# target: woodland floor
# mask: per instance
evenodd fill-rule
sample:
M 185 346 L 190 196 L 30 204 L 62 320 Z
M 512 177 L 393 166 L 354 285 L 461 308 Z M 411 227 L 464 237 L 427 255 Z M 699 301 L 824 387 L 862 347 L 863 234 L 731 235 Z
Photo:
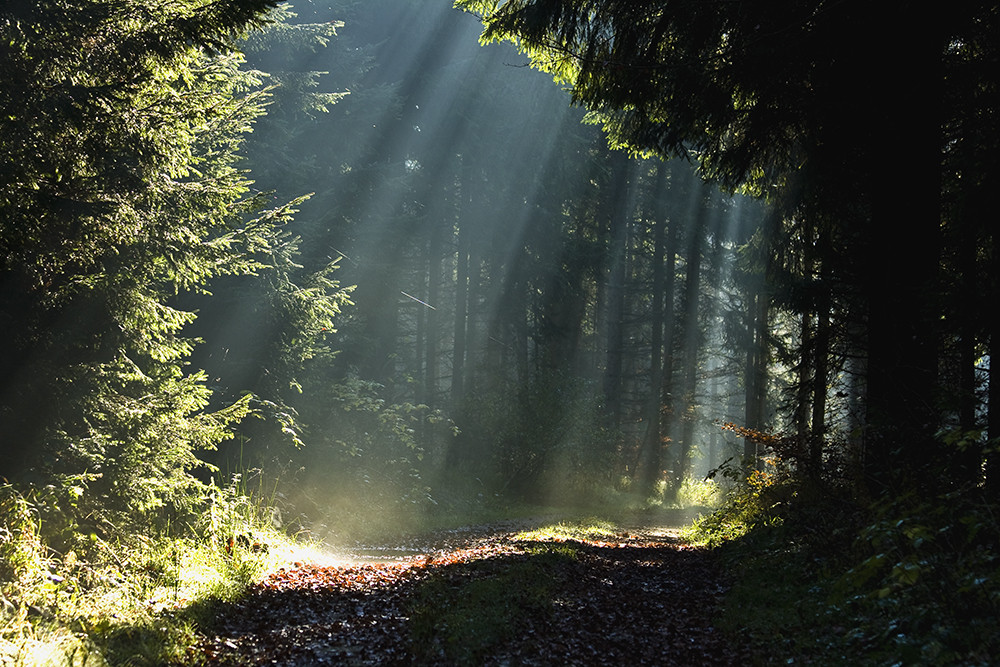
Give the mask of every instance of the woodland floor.
M 189 650 L 190 665 L 391 665 L 402 664 L 565 665 L 731 665 L 751 662 L 747 654 L 713 627 L 713 615 L 726 587 L 709 552 L 683 545 L 673 527 L 636 527 L 594 540 L 523 540 L 516 537 L 525 525 L 504 525 L 444 532 L 399 547 L 408 555 L 372 558 L 370 552 L 331 566 L 305 563 L 273 573 L 238 602 L 218 610 L 217 621 L 202 644 Z

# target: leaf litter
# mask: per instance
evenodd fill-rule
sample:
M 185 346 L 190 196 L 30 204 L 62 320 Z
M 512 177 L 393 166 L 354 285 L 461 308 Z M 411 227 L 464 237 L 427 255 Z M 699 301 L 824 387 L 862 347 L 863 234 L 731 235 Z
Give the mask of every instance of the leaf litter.
M 300 562 L 272 573 L 238 601 L 219 608 L 209 636 L 188 651 L 188 664 L 215 665 L 441 665 L 464 664 L 503 665 L 735 665 L 750 663 L 749 652 L 714 628 L 713 617 L 727 587 L 710 552 L 683 544 L 674 531 L 640 528 L 592 539 L 560 538 L 518 540 L 518 530 L 501 525 L 422 542 L 423 552 L 387 560 L 325 564 Z M 443 626 L 432 644 L 417 645 L 413 625 L 414 602 L 431 582 L 445 582 L 451 591 L 472 580 L 486 578 L 536 557 L 541 549 L 571 548 L 572 557 L 559 560 L 548 574 L 556 583 L 541 612 L 536 604 L 515 611 L 518 619 L 512 633 L 488 646 L 486 652 L 467 654 L 450 652 L 449 628 Z

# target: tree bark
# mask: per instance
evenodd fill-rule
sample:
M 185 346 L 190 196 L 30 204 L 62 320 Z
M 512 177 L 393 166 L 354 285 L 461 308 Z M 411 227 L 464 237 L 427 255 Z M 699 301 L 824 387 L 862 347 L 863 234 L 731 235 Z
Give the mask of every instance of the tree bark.
M 684 293 L 681 305 L 681 335 L 682 383 L 676 414 L 681 420 L 681 437 L 676 450 L 677 457 L 674 464 L 673 487 L 676 492 L 690 472 L 690 460 L 692 452 L 696 420 L 695 412 L 696 408 L 697 373 L 701 345 L 700 298 L 702 275 L 702 246 L 707 226 L 707 208 L 703 205 L 698 207 L 695 220 L 689 231 L 685 276 Z
M 640 454 L 638 472 L 641 490 L 646 495 L 652 494 L 660 477 L 663 464 L 663 445 L 661 423 L 662 393 L 664 360 L 663 362 L 665 311 L 673 307 L 672 300 L 674 249 L 672 244 L 669 249 L 670 256 L 669 299 L 668 291 L 666 232 L 668 227 L 674 227 L 667 219 L 663 206 L 666 190 L 666 165 L 662 162 L 657 169 L 656 183 L 652 196 L 657 198 L 656 214 L 653 223 L 654 250 L 652 260 L 652 281 L 650 383 L 645 416 L 646 428 Z
M 630 225 L 629 196 L 628 190 L 630 161 L 626 153 L 619 151 L 613 155 L 610 167 L 612 171 L 610 183 L 612 203 L 610 210 L 610 263 L 607 275 L 606 301 L 607 313 L 606 319 L 607 333 L 603 390 L 606 410 L 613 426 L 620 426 L 622 415 L 622 404 L 621 400 L 624 342 L 625 285 L 627 273 L 629 229 Z

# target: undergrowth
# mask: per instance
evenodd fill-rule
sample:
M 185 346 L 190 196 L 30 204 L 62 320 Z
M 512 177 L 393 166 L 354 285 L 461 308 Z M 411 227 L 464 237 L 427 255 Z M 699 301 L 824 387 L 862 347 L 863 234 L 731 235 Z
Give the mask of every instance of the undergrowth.
M 718 625 L 731 636 L 752 645 L 760 664 L 990 665 L 1000 653 L 1000 537 L 996 502 L 985 498 L 980 488 L 968 487 L 932 495 L 911 493 L 886 501 L 864 504 L 830 490 L 822 494 L 775 463 L 742 479 L 719 510 L 695 522 L 683 535 L 688 541 L 714 548 L 735 581 L 726 599 Z
M 5 666 L 54 665 L 151 665 L 184 664 L 186 648 L 197 639 L 197 629 L 211 609 L 211 602 L 232 600 L 265 571 L 290 558 L 299 545 L 276 524 L 266 496 L 250 492 L 239 475 L 226 486 L 208 486 L 202 510 L 183 525 L 151 522 L 149 526 L 108 532 L 106 520 L 100 533 L 83 531 L 75 522 L 77 537 L 71 544 L 47 533 L 48 523 L 56 527 L 69 519 L 52 515 L 60 509 L 38 490 L 0 486 L 0 631 L 0 664 Z
M 789 468 L 776 458 L 772 457 L 763 460 L 761 466 L 740 479 L 723 498 L 715 511 L 696 519 L 684 535 L 687 540 L 701 546 L 714 547 L 742 538 L 755 529 L 780 525 L 784 519 L 783 510 L 799 491 Z M 730 477 L 737 476 L 731 469 L 725 469 L 724 474 Z

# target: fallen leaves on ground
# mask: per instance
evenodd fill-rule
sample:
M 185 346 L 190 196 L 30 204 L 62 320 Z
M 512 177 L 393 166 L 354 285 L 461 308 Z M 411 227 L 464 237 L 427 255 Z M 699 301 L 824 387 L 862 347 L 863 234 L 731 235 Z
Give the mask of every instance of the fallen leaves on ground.
M 517 635 L 491 648 L 487 657 L 477 656 L 475 664 L 508 665 L 730 665 L 746 663 L 746 653 L 712 626 L 716 606 L 725 590 L 709 553 L 684 545 L 670 532 L 639 529 L 598 540 L 549 540 L 546 544 L 570 543 L 575 557 L 559 563 L 558 584 L 542 615 L 534 608 L 525 611 L 517 626 Z M 461 662 L 441 648 L 412 645 L 409 613 L 415 593 L 431 578 L 463 580 L 488 576 L 515 561 L 530 559 L 540 543 L 517 540 L 515 531 L 503 530 L 494 533 L 470 535 L 463 545 L 439 543 L 423 554 L 381 562 L 358 562 L 329 565 L 302 563 L 274 572 L 239 601 L 221 610 L 211 637 L 190 650 L 190 662 L 208 665 L 345 665 L 450 664 Z

